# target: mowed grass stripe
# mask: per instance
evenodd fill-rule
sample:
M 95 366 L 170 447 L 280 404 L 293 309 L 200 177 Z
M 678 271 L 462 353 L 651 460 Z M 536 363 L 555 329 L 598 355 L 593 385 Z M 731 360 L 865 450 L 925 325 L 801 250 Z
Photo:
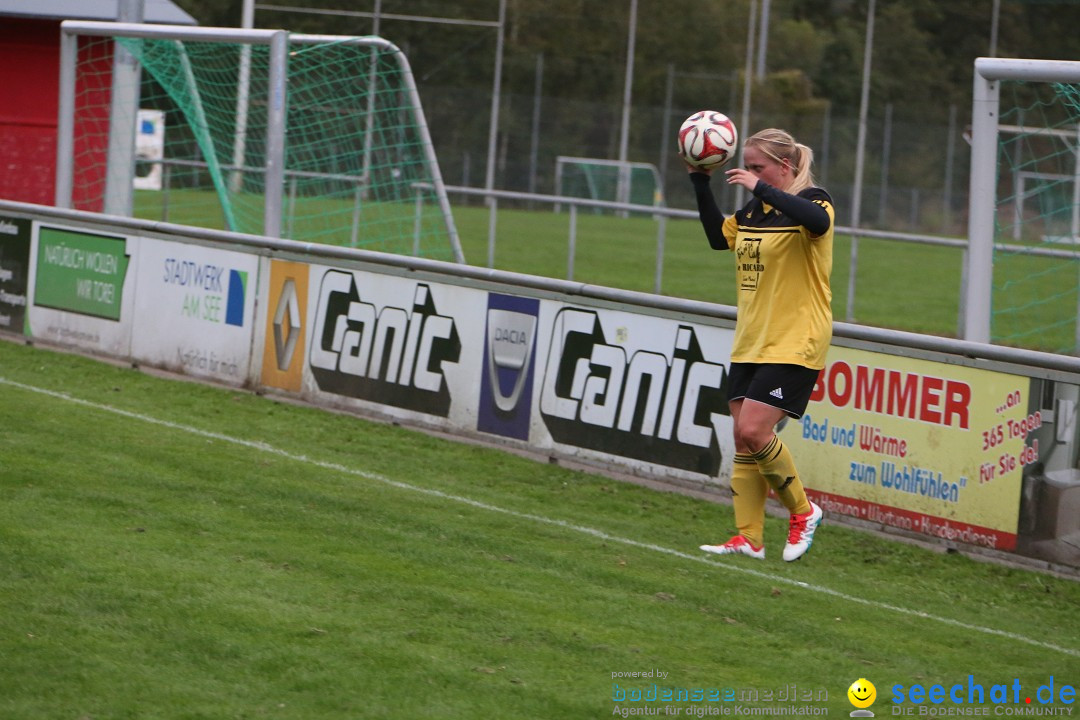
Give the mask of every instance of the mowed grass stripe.
M 557 527 L 605 541 L 708 565 L 722 571 L 755 577 L 770 583 L 779 583 L 809 592 L 822 594 L 849 603 L 865 605 L 875 610 L 904 615 L 951 626 L 967 631 L 1001 637 L 1074 657 L 1080 657 L 1080 650 L 1043 641 L 1014 632 L 968 623 L 922 611 L 855 596 L 830 588 L 736 564 L 738 558 L 723 561 L 608 533 L 598 529 L 546 516 L 501 507 L 467 497 L 392 479 L 378 473 L 289 452 L 265 442 L 245 440 L 221 433 L 209 431 L 74 397 L 67 394 L 25 384 L 0 377 L 1 384 L 48 396 L 55 399 L 134 420 L 167 428 L 277 456 L 295 462 L 380 483 L 413 493 L 417 493 L 530 522 Z

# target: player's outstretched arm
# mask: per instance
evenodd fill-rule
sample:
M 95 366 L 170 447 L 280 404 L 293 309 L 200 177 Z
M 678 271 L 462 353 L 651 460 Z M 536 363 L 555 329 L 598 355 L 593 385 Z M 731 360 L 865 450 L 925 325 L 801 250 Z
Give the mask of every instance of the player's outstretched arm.
M 699 217 L 711 248 L 715 250 L 729 250 L 729 245 L 723 231 L 724 217 L 718 207 L 710 187 L 711 171 L 705 171 L 692 167 L 689 176 L 694 187 L 699 213 Z

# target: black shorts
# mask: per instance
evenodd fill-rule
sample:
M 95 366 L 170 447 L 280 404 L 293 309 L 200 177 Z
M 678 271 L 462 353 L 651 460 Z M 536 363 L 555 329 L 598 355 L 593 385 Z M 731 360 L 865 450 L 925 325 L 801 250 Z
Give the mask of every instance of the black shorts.
M 814 389 L 820 371 L 793 364 L 739 363 L 731 362 L 728 372 L 728 402 L 743 399 L 749 399 L 775 407 L 782 410 L 794 419 L 799 419 L 805 410 Z

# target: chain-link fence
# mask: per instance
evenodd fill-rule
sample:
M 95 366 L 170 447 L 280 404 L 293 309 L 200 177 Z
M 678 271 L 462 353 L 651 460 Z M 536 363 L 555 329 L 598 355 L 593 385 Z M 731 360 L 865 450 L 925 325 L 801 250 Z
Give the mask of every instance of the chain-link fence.
M 896 118 L 885 108 L 868 122 L 860 226 L 882 230 L 964 236 L 970 149 L 964 139 L 965 125 L 959 121 L 936 124 Z M 613 102 L 586 102 L 550 97 L 502 95 L 494 188 L 552 194 L 556 187 L 556 157 L 563 155 L 613 160 L 618 158 L 620 108 Z M 421 93 L 443 174 L 449 184 L 484 187 L 489 118 L 480 112 L 462 118 L 462 108 L 488 108 L 489 92 L 427 87 Z M 786 129 L 815 150 L 815 178 L 833 194 L 840 222 L 850 223 L 855 173 L 857 117 L 833 117 L 827 107 L 800 114 L 750 113 L 750 128 L 740 128 L 744 139 L 756 129 L 773 126 Z M 663 194 L 669 207 L 693 208 L 695 202 L 681 162 L 675 153 L 675 134 L 681 121 L 700 107 L 633 107 L 627 160 L 654 164 L 663 182 Z M 716 184 L 717 199 L 725 209 L 735 202 L 734 191 Z M 950 114 L 954 118 L 966 116 L 967 108 Z M 728 111 L 729 116 L 739 121 L 739 113 Z

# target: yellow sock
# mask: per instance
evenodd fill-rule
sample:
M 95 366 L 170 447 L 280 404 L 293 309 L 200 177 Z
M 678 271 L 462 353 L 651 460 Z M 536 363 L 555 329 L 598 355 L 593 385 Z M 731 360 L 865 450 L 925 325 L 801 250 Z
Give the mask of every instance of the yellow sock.
M 763 546 L 764 516 L 768 486 L 753 456 L 745 454 L 735 454 L 731 482 L 735 521 L 738 532 L 757 548 Z
M 810 511 L 811 507 L 807 498 L 791 453 L 775 434 L 771 441 L 762 449 L 752 455 L 761 473 L 769 485 L 777 494 L 784 506 L 793 514 L 803 514 Z

